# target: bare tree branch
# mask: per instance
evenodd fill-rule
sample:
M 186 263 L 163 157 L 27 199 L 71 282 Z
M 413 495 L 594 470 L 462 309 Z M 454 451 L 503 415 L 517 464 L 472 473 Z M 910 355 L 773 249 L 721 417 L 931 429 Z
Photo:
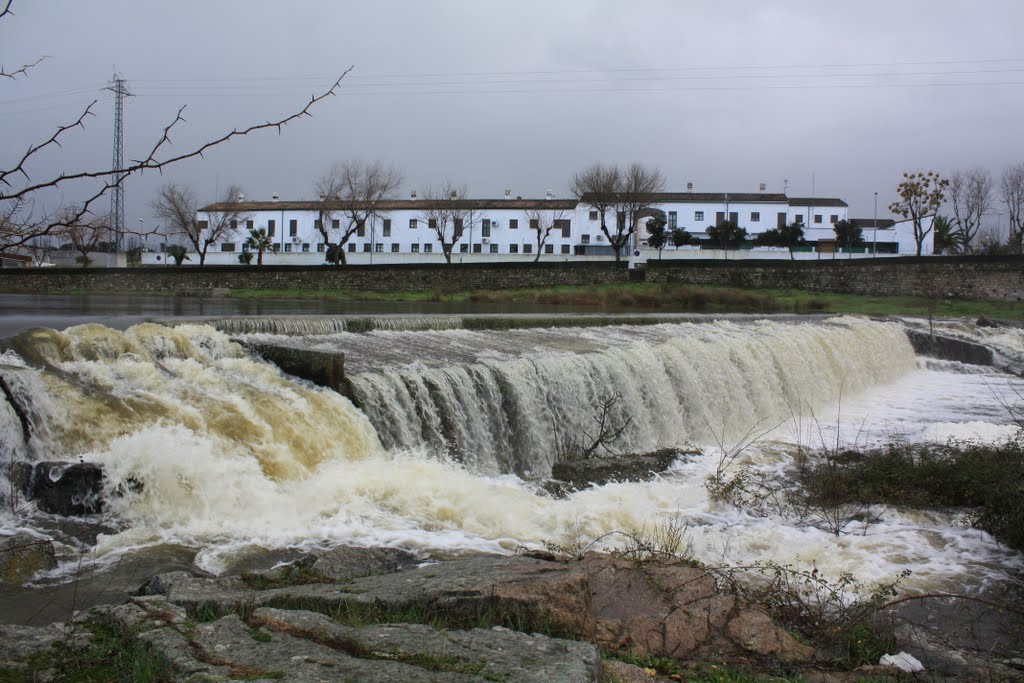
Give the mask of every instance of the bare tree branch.
M 1001 198 L 1008 211 L 1010 224 L 1010 233 L 1008 241 L 1011 248 L 1016 253 L 1021 253 L 1024 240 L 1024 162 L 1009 166 L 1003 173 L 1000 182 L 1000 192 Z
M 36 66 L 48 58 L 47 56 L 42 56 L 33 62 L 21 65 L 18 69 L 10 72 L 6 71 L 3 67 L 0 67 L 0 78 L 16 79 L 20 75 L 27 75 L 28 71 Z M 4 14 L 0 14 L 1 19 Z
M 467 220 L 472 220 L 472 210 L 464 204 L 467 193 L 466 185 L 458 186 L 449 180 L 445 180 L 440 189 L 436 192 L 432 187 L 428 187 L 422 192 L 426 205 L 421 215 L 426 222 L 428 229 L 432 231 L 441 245 L 446 262 L 450 264 L 454 245 L 458 243 L 464 233 Z
M 363 235 L 367 223 L 372 221 L 375 216 L 383 213 L 380 204 L 398 190 L 403 180 L 402 175 L 396 168 L 385 166 L 380 162 L 366 163 L 358 161 L 352 161 L 342 164 L 337 164 L 324 176 L 317 180 L 316 188 L 319 199 L 317 222 L 315 226 L 329 246 L 327 260 L 337 264 L 346 262 L 344 247 L 354 235 Z M 338 240 L 336 245 L 331 245 L 328 231 L 333 229 L 338 230 Z M 335 216 L 340 214 L 347 218 L 344 228 Z
M 963 250 L 969 253 L 973 251 L 973 245 L 982 221 L 983 215 L 988 212 L 991 204 L 993 182 L 991 175 L 986 169 L 978 168 L 967 171 L 955 171 L 950 178 L 949 187 L 949 197 L 954 216 L 956 241 Z
M 205 213 L 205 219 L 200 219 L 198 201 L 192 189 L 172 184 L 162 187 L 158 196 L 151 204 L 154 214 L 164 222 L 170 236 L 180 236 L 188 242 L 199 256 L 199 267 L 204 266 L 210 245 L 235 237 L 240 227 L 249 217 L 244 211 L 241 203 L 244 197 L 240 187 L 234 184 L 227 189 L 223 198 L 215 204 L 216 210 L 208 209 Z

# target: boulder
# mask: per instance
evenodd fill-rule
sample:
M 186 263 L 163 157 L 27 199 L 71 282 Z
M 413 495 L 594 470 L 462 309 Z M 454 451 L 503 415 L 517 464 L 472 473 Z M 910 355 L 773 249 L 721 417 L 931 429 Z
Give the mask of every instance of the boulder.
M 101 466 L 93 463 L 51 462 L 41 462 L 34 465 L 25 493 L 28 498 L 35 501 L 41 511 L 64 516 L 74 516 L 102 512 L 104 508 L 102 493 L 104 481 L 104 474 Z
M 578 460 L 563 461 L 553 464 L 550 484 L 547 489 L 554 493 L 584 489 L 590 486 L 601 485 L 613 482 L 625 482 L 646 481 L 665 471 L 677 460 L 701 454 L 697 451 L 688 451 L 672 448 L 668 448 L 649 453 L 594 457 Z
M 947 360 L 958 361 L 964 363 L 987 366 L 992 366 L 995 361 L 993 351 L 989 348 L 981 344 L 942 335 L 930 334 L 926 331 L 907 328 L 906 333 L 916 354 Z
M 0 539 L 0 584 L 21 585 L 30 579 L 36 572 L 55 568 L 57 564 L 53 545 L 51 541 L 23 534 L 18 534 Z

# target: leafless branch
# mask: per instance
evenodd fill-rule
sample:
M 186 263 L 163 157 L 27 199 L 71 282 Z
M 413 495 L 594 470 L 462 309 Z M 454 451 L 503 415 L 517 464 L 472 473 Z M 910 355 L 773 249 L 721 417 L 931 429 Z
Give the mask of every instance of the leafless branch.
M 0 78 L 16 79 L 20 75 L 26 75 L 28 71 L 47 59 L 47 56 L 42 56 L 33 62 L 21 65 L 20 67 L 13 71 L 9 72 L 2 67 L 0 67 Z M 2 18 L 3 14 L 0 14 L 0 18 Z

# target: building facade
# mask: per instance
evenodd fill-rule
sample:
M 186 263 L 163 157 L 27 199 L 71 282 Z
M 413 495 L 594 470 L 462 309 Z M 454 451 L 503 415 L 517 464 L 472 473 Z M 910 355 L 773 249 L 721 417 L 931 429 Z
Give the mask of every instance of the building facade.
M 444 262 L 443 244 L 436 231 L 439 203 L 458 215 L 458 238 L 453 241 L 452 262 L 525 261 L 560 259 L 606 260 L 615 256 L 602 230 L 600 213 L 577 199 L 507 197 L 499 199 L 457 199 L 438 201 L 418 198 L 414 195 L 408 199 L 387 200 L 360 207 L 365 218 L 357 226 L 345 212 L 343 203 L 334 204 L 328 234 L 332 244 L 352 225 L 355 230 L 343 247 L 347 263 Z M 837 198 L 800 198 L 768 193 L 685 193 L 657 193 L 650 208 L 636 218 L 636 234 L 622 256 L 641 252 L 640 260 L 648 256 L 646 222 L 653 214 L 664 214 L 668 228 L 684 228 L 697 240 L 693 246 L 663 251 L 666 258 L 716 258 L 705 230 L 726 219 L 746 229 L 751 242 L 744 246 L 745 258 L 774 258 L 779 250 L 753 246 L 757 234 L 793 222 L 803 223 L 808 244 L 802 251 L 818 259 L 834 242 L 833 224 L 849 219 L 847 202 Z M 274 247 L 263 258 L 267 264 L 313 265 L 325 262 L 328 247 L 320 230 L 321 204 L 315 201 L 272 201 L 242 202 L 234 229 L 209 247 L 206 262 L 213 264 L 237 264 L 250 229 L 265 229 Z M 868 252 L 878 245 L 878 254 L 914 254 L 916 249 L 909 224 L 880 220 L 876 229 L 871 219 L 854 219 L 863 227 Z M 228 207 L 216 204 L 202 208 L 199 220 L 215 221 L 215 215 Z M 445 222 L 445 242 L 452 244 L 454 222 Z M 159 263 L 163 254 L 144 254 L 145 263 Z M 616 216 L 611 212 L 604 217 L 613 235 Z M 924 253 L 931 253 L 929 237 Z

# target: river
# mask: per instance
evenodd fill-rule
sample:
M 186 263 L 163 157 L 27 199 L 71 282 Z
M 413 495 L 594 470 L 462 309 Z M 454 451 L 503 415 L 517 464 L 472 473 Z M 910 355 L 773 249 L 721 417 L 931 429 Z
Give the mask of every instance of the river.
M 56 538 L 63 563 L 37 581 L 42 585 L 138 565 L 140 572 L 188 566 L 219 574 L 317 545 L 387 545 L 411 549 L 426 558 L 469 552 L 510 553 L 546 545 L 614 547 L 616 530 L 638 531 L 675 519 L 685 526 L 695 559 L 715 565 L 769 561 L 817 568 L 831 577 L 850 571 L 865 585 L 891 580 L 908 568 L 907 590 L 978 592 L 1019 580 L 1024 558 L 947 514 L 880 507 L 839 534 L 781 513 L 759 513 L 710 499 L 705 484 L 723 462 L 784 474 L 799 448 L 878 445 L 897 438 L 912 442 L 1009 438 L 1017 428 L 1008 409 L 1024 395 L 1024 381 L 993 368 L 915 357 L 901 324 L 860 318 L 678 321 L 604 327 L 547 327 L 498 331 L 459 329 L 449 318 L 419 318 L 391 329 L 292 335 L 217 330 L 233 323 L 215 320 L 169 327 L 148 322 L 123 329 L 93 324 L 37 333 L 32 342 L 38 368 L 10 351 L 0 357 L 0 369 L 37 425 L 30 443 L 22 443 L 14 411 L 0 407 L 3 460 L 79 459 L 104 465 L 110 502 L 107 515 L 70 524 L 9 504 L 0 516 L 4 531 L 26 530 Z M 555 499 L 539 486 L 561 441 L 593 430 L 595 412 L 611 398 L 611 419 L 625 427 L 615 448 L 630 452 L 672 446 L 702 450 L 651 482 L 609 484 Z M 341 395 L 290 377 L 248 353 L 233 338 L 344 352 L 358 408 Z M 1024 358 L 1024 340 L 1016 329 L 986 330 L 951 322 L 948 331 L 987 342 L 1004 358 Z

